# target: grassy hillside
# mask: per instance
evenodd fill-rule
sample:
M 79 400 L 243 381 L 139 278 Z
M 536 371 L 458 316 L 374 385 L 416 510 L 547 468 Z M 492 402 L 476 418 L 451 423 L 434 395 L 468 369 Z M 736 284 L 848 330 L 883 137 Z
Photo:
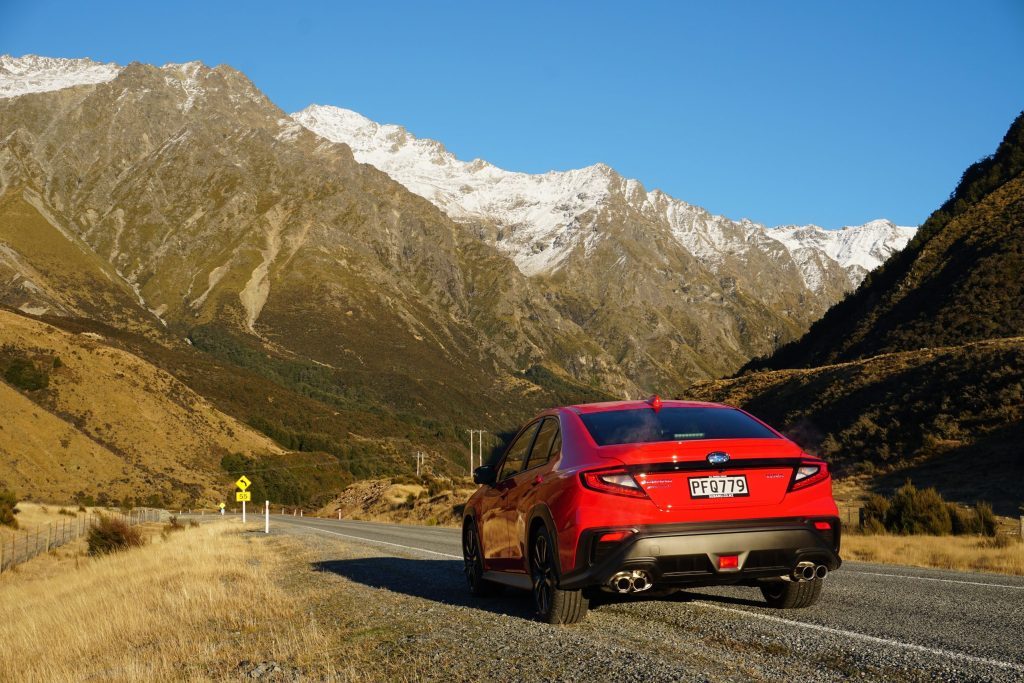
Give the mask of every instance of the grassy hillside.
M 219 464 L 223 455 L 234 452 L 279 457 L 285 452 L 270 439 L 220 411 L 178 380 L 131 353 L 107 345 L 98 335 L 72 334 L 12 312 L 0 310 L 0 403 L 5 417 L 0 424 L 0 481 L 20 494 L 46 500 L 64 501 L 84 497 L 175 503 L 213 499 L 220 496 L 228 477 Z
M 1000 514 L 1014 515 L 1021 500 L 1020 482 L 1024 473 L 1024 361 L 1024 338 L 1012 338 L 918 351 L 886 354 L 867 359 L 815 368 L 750 373 L 735 379 L 696 384 L 686 397 L 738 405 L 782 429 L 810 452 L 826 457 L 841 474 L 868 474 L 874 488 L 890 491 L 908 478 L 920 485 L 936 486 L 947 499 L 970 503 L 980 499 L 992 502 Z
M 948 201 L 928 218 L 908 247 L 868 276 L 857 291 L 832 308 L 799 340 L 784 346 L 769 358 L 752 361 L 744 370 L 808 367 L 884 353 L 928 347 L 957 345 L 976 340 L 1024 335 L 1024 201 L 1024 113 L 1015 120 L 995 153 L 968 168 Z

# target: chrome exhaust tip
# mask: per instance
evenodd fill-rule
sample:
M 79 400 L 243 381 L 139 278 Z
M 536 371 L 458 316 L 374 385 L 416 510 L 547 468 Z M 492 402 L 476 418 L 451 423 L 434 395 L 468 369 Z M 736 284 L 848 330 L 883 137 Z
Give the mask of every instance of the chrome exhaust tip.
M 814 575 L 816 579 L 822 580 L 826 578 L 828 574 L 828 568 L 824 565 L 818 565 L 815 569 Z
M 614 574 L 608 582 L 608 586 L 613 590 L 621 594 L 626 594 L 645 591 L 650 589 L 653 585 L 652 579 L 649 573 L 644 570 L 635 570 L 631 571 L 621 571 Z
M 631 572 L 618 572 L 610 579 L 609 584 L 613 589 L 619 593 L 625 594 L 631 592 L 633 589 L 633 582 Z
M 634 591 L 637 592 L 641 592 L 647 590 L 652 587 L 653 584 L 648 573 L 642 570 L 638 570 L 633 572 L 632 582 Z
M 792 573 L 793 580 L 800 581 L 806 581 L 813 580 L 815 576 L 815 567 L 813 563 L 806 561 L 798 562 Z

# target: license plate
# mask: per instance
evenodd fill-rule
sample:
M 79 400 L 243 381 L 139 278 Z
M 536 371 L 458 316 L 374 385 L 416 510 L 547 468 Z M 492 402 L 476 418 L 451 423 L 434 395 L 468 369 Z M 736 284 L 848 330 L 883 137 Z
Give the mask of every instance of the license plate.
M 725 498 L 750 496 L 745 475 L 726 475 L 722 476 L 694 477 L 688 479 L 691 498 Z

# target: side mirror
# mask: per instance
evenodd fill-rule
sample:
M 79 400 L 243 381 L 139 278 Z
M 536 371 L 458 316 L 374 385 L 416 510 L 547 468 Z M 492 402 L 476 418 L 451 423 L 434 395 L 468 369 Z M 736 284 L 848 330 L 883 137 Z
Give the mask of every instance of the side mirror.
M 473 481 L 477 484 L 490 486 L 494 484 L 496 480 L 497 474 L 491 464 L 486 464 L 474 469 L 473 476 Z

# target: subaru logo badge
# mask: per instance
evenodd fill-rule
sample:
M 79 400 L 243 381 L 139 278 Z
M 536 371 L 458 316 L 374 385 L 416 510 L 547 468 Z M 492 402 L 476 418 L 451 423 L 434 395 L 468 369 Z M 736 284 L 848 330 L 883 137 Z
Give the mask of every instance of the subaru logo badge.
M 707 453 L 706 459 L 710 465 L 720 465 L 726 463 L 730 460 L 730 455 L 727 453 L 719 451 Z

